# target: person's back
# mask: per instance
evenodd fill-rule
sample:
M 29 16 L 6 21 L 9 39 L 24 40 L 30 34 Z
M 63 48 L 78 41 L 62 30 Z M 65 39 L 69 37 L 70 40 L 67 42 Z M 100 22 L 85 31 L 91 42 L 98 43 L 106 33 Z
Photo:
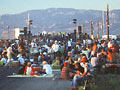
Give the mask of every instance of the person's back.
M 62 79 L 70 79 L 69 72 L 68 66 L 67 68 L 65 65 L 62 69 L 61 76 Z
M 52 74 L 52 69 L 50 65 L 46 63 L 48 62 L 44 61 L 43 62 L 43 69 L 46 74 Z
M 23 57 L 19 57 L 18 60 L 20 63 L 20 65 L 24 65 L 25 60 L 24 59 Z
M 64 62 L 64 67 L 62 68 L 61 77 L 63 79 L 69 79 L 73 77 L 73 76 L 74 75 L 69 73 L 74 71 L 72 70 L 68 67 L 68 63 L 66 62 Z
M 113 62 L 114 58 L 114 56 L 111 49 L 108 49 L 108 52 L 107 59 L 109 62 Z

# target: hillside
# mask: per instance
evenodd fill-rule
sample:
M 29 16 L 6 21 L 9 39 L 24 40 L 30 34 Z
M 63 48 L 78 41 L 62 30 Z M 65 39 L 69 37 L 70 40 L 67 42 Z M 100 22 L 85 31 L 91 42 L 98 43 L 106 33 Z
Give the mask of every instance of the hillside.
M 24 28 L 22 27 L 27 26 L 27 15 L 29 11 L 30 17 L 30 19 L 33 20 L 32 29 L 32 33 L 36 34 L 37 33 L 42 32 L 44 30 L 50 32 L 64 32 L 62 31 L 69 32 L 73 32 L 75 25 L 73 23 L 73 19 L 76 18 L 77 20 L 77 25 L 85 24 L 85 27 L 83 27 L 83 31 L 86 32 L 87 32 L 86 28 L 88 27 L 88 31 L 90 34 L 90 22 L 91 20 L 94 21 L 94 31 L 96 35 L 97 27 L 97 20 L 99 20 L 101 24 L 102 16 L 102 11 L 92 10 L 83 10 L 68 8 L 50 8 L 50 9 L 32 10 L 20 13 L 16 14 L 11 14 L 1 15 L 0 18 L 0 33 L 2 33 L 2 36 L 5 36 L 4 32 L 7 35 L 8 30 L 6 26 L 10 25 L 10 32 L 13 32 L 13 28 L 19 27 L 20 28 Z M 111 11 L 110 12 L 110 34 L 115 34 L 119 35 L 120 33 L 119 28 L 120 30 L 120 10 L 113 10 Z M 106 34 L 106 12 L 104 12 L 104 31 Z M 100 30 L 101 32 L 101 27 Z

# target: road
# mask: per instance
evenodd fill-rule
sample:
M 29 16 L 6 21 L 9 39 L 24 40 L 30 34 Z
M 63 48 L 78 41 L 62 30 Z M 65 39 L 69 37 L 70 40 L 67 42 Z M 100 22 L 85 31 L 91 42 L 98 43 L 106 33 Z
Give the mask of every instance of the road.
M 15 72 L 15 74 L 18 70 L 18 67 L 11 68 L 1 67 L 0 65 L 0 90 L 70 90 L 70 85 L 71 81 L 67 80 L 55 79 L 57 80 L 51 80 L 54 78 L 48 77 L 43 77 L 45 78 L 41 77 L 42 78 L 33 77 L 29 78 L 31 77 L 27 78 L 29 77 L 22 78 L 18 77 L 20 78 L 11 78 L 5 77 L 9 75 L 10 75 Z M 52 72 L 58 76 L 60 75 L 60 72 Z

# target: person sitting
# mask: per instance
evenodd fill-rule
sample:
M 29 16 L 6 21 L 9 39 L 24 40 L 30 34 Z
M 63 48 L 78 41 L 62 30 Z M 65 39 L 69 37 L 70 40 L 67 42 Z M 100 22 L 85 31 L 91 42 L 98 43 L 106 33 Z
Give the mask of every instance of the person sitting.
M 52 63 L 52 68 L 56 68 L 54 67 L 59 68 L 60 68 L 60 63 L 61 65 L 60 58 L 61 57 L 56 57 L 55 61 L 54 59 Z
M 42 73 L 47 74 L 52 74 L 52 69 L 50 65 L 45 61 L 41 62 L 43 63 L 43 69 Z
M 26 67 L 25 68 L 24 75 L 32 75 L 34 71 L 32 65 L 31 67 L 31 62 L 28 62 Z
M 69 67 L 67 62 L 64 62 L 64 67 L 62 68 L 61 77 L 63 79 L 71 79 L 73 76 L 74 75 L 69 73 L 72 72 L 74 73 L 75 72 L 71 69 Z
M 21 66 L 18 72 L 18 74 L 22 74 L 23 76 L 26 66 L 27 66 L 27 62 L 25 62 L 23 66 Z
M 71 84 L 72 88 L 71 86 L 71 90 L 78 90 L 78 87 L 82 85 L 82 82 L 91 78 L 92 77 L 92 73 L 90 69 L 91 67 L 90 63 L 89 63 L 85 61 L 84 63 L 83 61 L 84 65 L 84 73 L 83 71 L 82 75 L 78 76 L 80 77 L 76 76 L 74 77 Z
M 7 62 L 7 57 L 4 56 L 6 55 L 2 54 L 2 57 L 0 61 L 4 62 L 3 63 L 4 66 Z
M 76 72 L 74 76 L 71 84 L 73 87 L 74 84 L 75 86 L 77 82 L 76 81 L 77 79 L 81 77 L 82 73 L 84 72 L 84 68 L 80 65 L 79 61 L 74 61 L 75 69 L 76 67 Z M 73 89 L 74 87 L 71 88 Z
M 79 75 L 83 73 L 84 72 L 84 68 L 81 66 L 79 61 L 74 61 L 74 63 L 76 74 L 74 75 Z
M 20 53 L 18 56 L 18 61 L 19 61 L 21 66 L 23 66 L 25 62 L 24 58 Z

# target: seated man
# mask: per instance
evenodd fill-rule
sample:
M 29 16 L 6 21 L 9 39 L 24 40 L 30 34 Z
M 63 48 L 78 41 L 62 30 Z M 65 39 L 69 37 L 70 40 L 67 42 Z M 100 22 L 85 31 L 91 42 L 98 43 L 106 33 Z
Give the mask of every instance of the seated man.
M 56 57 L 56 58 L 57 59 L 53 60 L 51 67 L 52 65 L 52 69 L 53 68 L 57 67 L 60 68 L 60 57 Z
M 43 61 L 43 69 L 42 73 L 48 74 L 52 74 L 52 69 L 50 65 L 45 61 Z
M 72 78 L 74 74 L 70 74 L 70 72 L 75 72 L 68 67 L 68 63 L 66 62 L 64 62 L 64 67 L 62 68 L 61 77 L 63 79 L 71 79 Z

